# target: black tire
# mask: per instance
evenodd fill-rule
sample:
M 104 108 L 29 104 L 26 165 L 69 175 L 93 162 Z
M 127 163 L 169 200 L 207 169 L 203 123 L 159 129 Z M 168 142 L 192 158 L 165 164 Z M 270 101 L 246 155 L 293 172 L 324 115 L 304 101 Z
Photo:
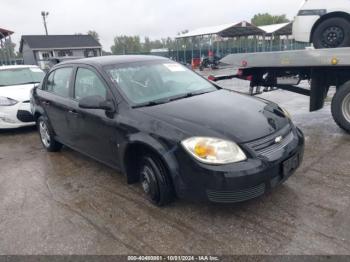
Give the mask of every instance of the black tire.
M 344 18 L 340 18 L 334 17 L 335 18 L 330 18 L 323 21 L 317 26 L 312 36 L 312 43 L 316 49 L 327 48 L 350 47 L 350 21 Z
M 45 149 L 49 152 L 55 152 L 59 151 L 62 147 L 62 144 L 58 142 L 54 139 L 54 136 L 51 128 L 47 120 L 42 116 L 40 116 L 37 120 L 37 126 L 41 142 Z
M 173 201 L 175 196 L 173 186 L 167 170 L 164 165 L 162 161 L 157 157 L 153 155 L 147 155 L 142 157 L 139 165 L 139 171 L 140 181 L 143 189 L 147 197 L 150 202 L 157 206 L 165 206 Z
M 331 108 L 333 117 L 338 126 L 345 130 L 346 132 L 350 133 L 350 81 L 349 81 L 337 89 L 337 91 L 334 97 L 333 98 Z

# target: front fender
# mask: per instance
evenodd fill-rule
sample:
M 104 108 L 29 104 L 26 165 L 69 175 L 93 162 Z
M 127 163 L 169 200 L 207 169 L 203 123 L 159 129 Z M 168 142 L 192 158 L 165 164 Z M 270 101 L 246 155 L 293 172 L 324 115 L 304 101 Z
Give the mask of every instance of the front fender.
M 179 172 L 178 162 L 174 154 L 177 149 L 179 145 L 175 143 L 172 145 L 167 144 L 169 143 L 161 142 L 160 138 L 158 139 L 149 134 L 141 133 L 141 132 L 130 135 L 128 140 L 125 144 L 121 145 L 121 157 L 122 169 L 126 174 L 126 168 L 124 159 L 128 149 L 134 145 L 140 145 L 144 146 L 152 151 L 160 157 L 167 166 L 174 185 L 176 191 L 179 196 L 182 187 L 182 181 Z

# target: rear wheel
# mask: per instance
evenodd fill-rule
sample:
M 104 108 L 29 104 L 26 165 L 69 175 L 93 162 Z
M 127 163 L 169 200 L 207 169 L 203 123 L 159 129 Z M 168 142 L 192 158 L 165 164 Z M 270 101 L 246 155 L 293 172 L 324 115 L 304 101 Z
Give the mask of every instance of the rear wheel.
M 172 183 L 168 173 L 164 165 L 158 157 L 151 155 L 146 156 L 142 157 L 139 166 L 139 174 L 142 187 L 149 201 L 158 206 L 163 206 L 170 203 L 174 198 L 174 192 Z
M 332 114 L 334 119 L 339 126 L 347 132 L 350 133 L 350 81 L 339 87 L 332 101 Z
M 42 116 L 40 116 L 37 121 L 37 125 L 41 141 L 45 149 L 50 152 L 56 152 L 58 151 L 62 148 L 62 144 L 56 141 L 54 138 L 53 132 L 52 132 L 50 127 L 46 119 Z
M 330 18 L 320 23 L 316 28 L 313 34 L 312 39 L 315 48 L 319 49 L 322 48 L 329 48 L 346 47 L 350 46 L 350 23 L 347 19 L 334 17 L 335 18 Z

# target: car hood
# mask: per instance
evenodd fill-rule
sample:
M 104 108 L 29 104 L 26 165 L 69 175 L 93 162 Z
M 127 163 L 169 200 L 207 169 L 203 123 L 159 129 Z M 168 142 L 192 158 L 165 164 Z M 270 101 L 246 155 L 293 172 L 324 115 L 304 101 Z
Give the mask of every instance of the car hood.
M 0 96 L 1 96 L 13 99 L 19 101 L 28 101 L 30 98 L 30 93 L 33 88 L 36 85 L 32 84 L 27 84 L 25 85 L 4 86 L 0 86 Z
M 150 107 L 139 108 L 144 113 L 181 130 L 188 136 L 214 136 L 233 140 L 236 142 L 241 143 L 255 140 L 271 134 L 288 125 L 289 121 L 274 103 L 252 97 L 227 90 L 220 90 L 218 91 L 196 96 L 175 101 L 168 103 Z

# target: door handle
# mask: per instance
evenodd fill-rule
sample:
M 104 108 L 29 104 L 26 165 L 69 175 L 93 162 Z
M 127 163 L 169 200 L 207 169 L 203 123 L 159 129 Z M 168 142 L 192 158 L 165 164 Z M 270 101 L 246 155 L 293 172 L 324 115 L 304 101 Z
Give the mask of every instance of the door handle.
M 50 102 L 46 101 L 42 101 L 43 104 L 47 106 L 50 105 Z

